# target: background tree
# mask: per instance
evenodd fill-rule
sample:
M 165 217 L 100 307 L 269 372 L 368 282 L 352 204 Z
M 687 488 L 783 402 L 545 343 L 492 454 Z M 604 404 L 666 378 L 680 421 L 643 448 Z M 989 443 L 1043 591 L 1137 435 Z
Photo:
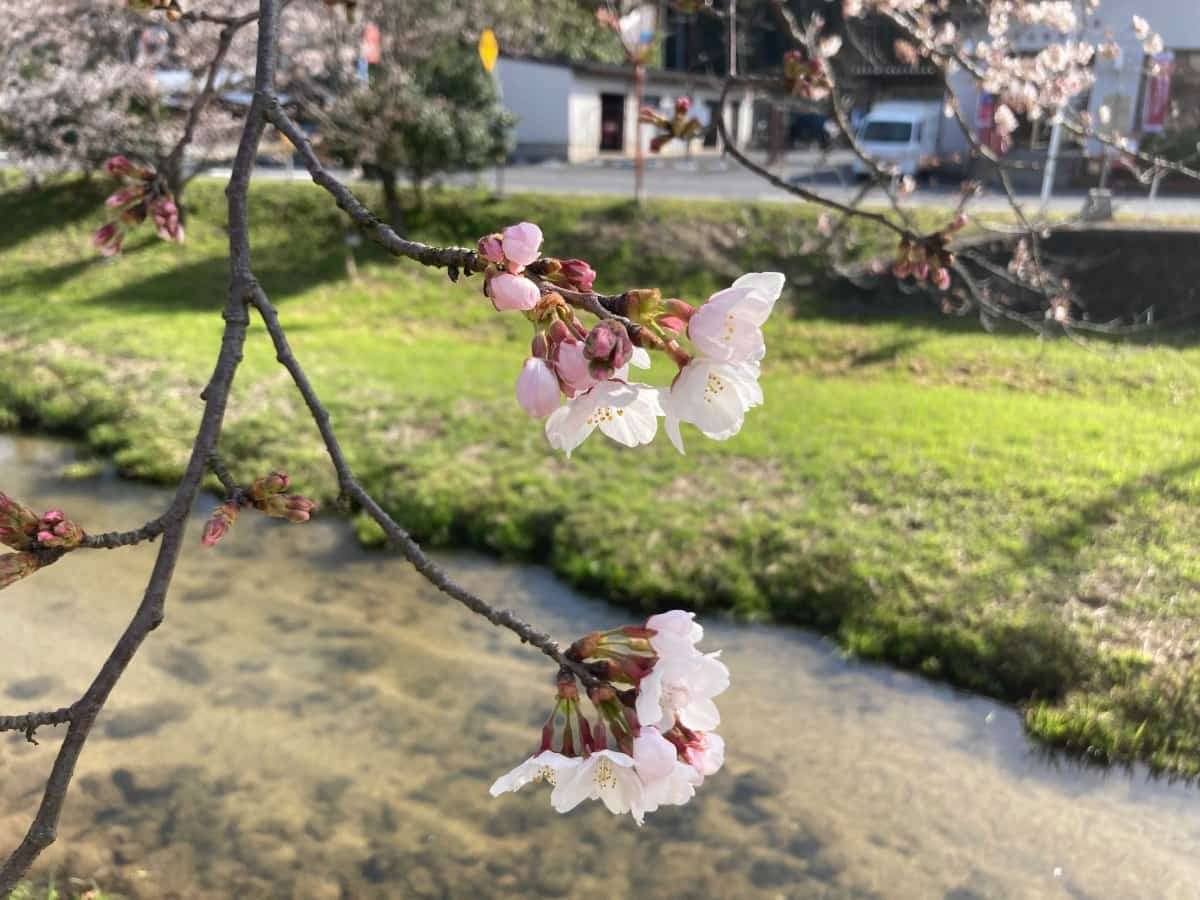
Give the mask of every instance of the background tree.
M 476 170 L 501 161 L 509 149 L 508 129 L 516 120 L 502 109 L 492 77 L 482 68 L 472 48 L 448 37 L 429 47 L 429 53 L 404 66 L 392 51 L 385 62 L 372 67 L 369 81 L 343 94 L 322 120 L 326 127 L 325 147 L 348 163 L 363 163 L 376 171 L 381 179 L 389 219 L 395 227 L 402 228 L 403 212 L 397 186 L 400 175 L 408 176 L 419 205 L 424 185 L 436 174 L 458 170 Z

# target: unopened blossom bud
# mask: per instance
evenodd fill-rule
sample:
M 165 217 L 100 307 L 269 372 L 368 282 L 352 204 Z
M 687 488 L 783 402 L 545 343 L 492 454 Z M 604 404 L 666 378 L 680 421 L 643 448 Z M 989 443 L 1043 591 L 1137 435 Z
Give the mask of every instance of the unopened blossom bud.
M 250 497 L 256 504 L 264 501 L 270 495 L 282 493 L 290 486 L 290 478 L 285 472 L 275 471 L 266 476 L 257 479 L 249 486 L 248 493 Z
M 73 522 L 69 520 L 61 510 L 53 509 L 46 512 L 37 522 L 36 543 L 43 547 L 58 549 L 73 549 L 80 544 L 84 536 L 83 530 Z
M 671 773 L 677 760 L 677 751 L 676 746 L 662 736 L 655 726 L 642 726 L 633 740 L 633 755 L 639 774 L 645 779 L 663 778 Z
M 0 542 L 17 550 L 27 549 L 33 544 L 38 526 L 38 516 L 31 510 L 0 491 Z
M 947 290 L 951 283 L 951 278 L 949 270 L 939 267 L 932 270 L 932 281 L 935 286 L 941 290 Z
M 239 507 L 235 502 L 229 501 L 218 507 L 212 514 L 205 527 L 202 538 L 202 545 L 207 546 L 212 546 L 222 539 L 232 526 L 238 517 Z
M 609 319 L 600 321 L 593 327 L 584 344 L 584 355 L 589 361 L 589 371 L 594 379 L 603 380 L 611 378 L 616 370 L 627 364 L 632 356 L 633 346 L 626 329 L 621 323 Z
M 960 230 L 965 227 L 969 220 L 968 214 L 964 212 L 959 212 L 955 217 L 948 229 L 951 232 Z
M 549 351 L 549 343 L 545 332 L 538 331 L 535 335 L 531 342 L 531 354 L 532 356 L 543 360 L 547 358 Z
M 518 401 L 527 414 L 534 418 L 543 418 L 556 410 L 559 406 L 560 388 L 558 379 L 554 371 L 544 358 L 535 357 L 527 358 L 516 384 L 516 394 Z
M 115 155 L 107 160 L 104 165 L 106 171 L 111 175 L 115 177 L 125 177 L 129 176 L 142 177 L 145 175 L 145 170 L 133 163 L 126 157 L 122 155 Z
M 517 271 L 535 261 L 540 256 L 540 248 L 543 241 L 543 233 L 537 225 L 527 222 L 523 222 L 504 229 L 502 236 L 502 245 L 504 257 L 517 267 Z
M 184 232 L 178 216 L 178 209 L 171 196 L 167 195 L 154 201 L 151 205 L 150 210 L 155 221 L 157 234 L 160 238 L 178 243 L 182 243 L 184 239 Z
M 686 115 L 689 113 L 691 104 L 690 97 L 682 96 L 675 100 L 675 112 L 679 115 Z
M 500 233 L 494 233 L 480 238 L 477 245 L 477 249 L 480 255 L 489 261 L 496 264 L 500 264 L 504 262 L 504 254 Z
M 597 274 L 585 260 L 571 258 L 566 260 L 557 261 L 559 265 L 558 269 L 549 276 L 551 280 L 560 285 L 569 289 L 585 293 L 591 292 Z
M 571 330 L 567 324 L 560 319 L 555 319 L 550 325 L 547 330 L 546 335 L 549 342 L 552 346 L 565 340 L 571 339 L 572 335 Z
M 596 383 L 590 372 L 589 362 L 584 353 L 584 344 L 573 336 L 568 337 L 554 343 L 551 350 L 550 361 L 559 379 L 562 391 L 570 397 L 589 389 Z
M 293 523 L 302 523 L 310 520 L 312 514 L 317 508 L 316 502 L 306 497 L 299 495 L 288 495 L 286 499 L 285 511 L 283 517 Z
M 107 223 L 95 232 L 93 239 L 93 244 L 105 257 L 117 255 L 120 251 L 123 240 L 123 234 L 116 223 Z
M 145 187 L 138 185 L 128 185 L 121 188 L 106 198 L 105 205 L 111 208 L 118 208 L 126 206 L 141 199 L 145 194 Z
M 268 496 L 261 505 L 256 503 L 256 507 L 270 517 L 285 519 L 293 523 L 302 523 L 309 520 L 312 512 L 316 509 L 316 503 L 310 499 L 299 495 L 272 494 Z
M 678 298 L 670 298 L 662 302 L 663 311 L 668 315 L 680 318 L 686 322 L 692 317 L 696 310 L 694 306 Z
M 537 285 L 530 279 L 508 273 L 500 273 L 488 279 L 486 288 L 495 308 L 499 311 L 512 310 L 528 311 L 537 306 L 541 295 Z
M 38 557 L 34 553 L 21 552 L 0 555 L 0 590 L 37 571 L 40 565 Z

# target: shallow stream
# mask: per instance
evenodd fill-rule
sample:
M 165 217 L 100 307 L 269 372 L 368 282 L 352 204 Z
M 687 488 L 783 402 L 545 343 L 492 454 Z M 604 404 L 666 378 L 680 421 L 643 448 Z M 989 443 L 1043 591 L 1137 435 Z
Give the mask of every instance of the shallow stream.
M 359 549 L 345 523 L 333 517 L 301 527 L 246 516 L 215 551 L 199 546 L 200 519 L 213 503 L 206 497 L 192 527 L 161 630 L 152 635 L 115 692 L 85 751 L 56 843 L 41 867 L 91 878 L 135 898 L 656 897 L 757 898 L 1200 897 L 1200 789 L 1149 780 L 1142 771 L 1099 771 L 1048 758 L 1027 743 L 1014 710 L 877 666 L 846 660 L 827 642 L 791 629 L 706 622 L 706 647 L 723 648 L 734 686 L 720 699 L 729 761 L 689 806 L 654 813 L 642 829 L 596 805 L 559 817 L 535 787 L 493 801 L 486 792 L 491 780 L 531 752 L 551 698 L 553 669 L 543 657 L 437 594 L 399 560 Z M 78 553 L 0 594 L 0 713 L 68 705 L 90 679 L 138 601 L 156 550 L 151 547 Z M 164 509 L 168 494 L 105 477 L 69 483 L 56 475 L 75 452 L 64 443 L 0 436 L 0 488 L 40 509 L 57 504 L 92 531 L 132 527 Z M 540 569 L 452 555 L 443 559 L 462 581 L 566 640 L 629 620 L 629 613 L 571 592 Z M 45 729 L 36 748 L 18 735 L 0 735 L 0 854 L 14 846 L 32 814 L 61 735 Z

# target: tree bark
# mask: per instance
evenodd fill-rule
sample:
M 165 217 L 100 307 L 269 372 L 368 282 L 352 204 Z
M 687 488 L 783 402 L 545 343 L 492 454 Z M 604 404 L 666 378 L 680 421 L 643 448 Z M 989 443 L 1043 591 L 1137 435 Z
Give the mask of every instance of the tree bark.
M 380 169 L 380 175 L 388 220 L 394 230 L 401 235 L 405 234 L 404 221 L 404 210 L 398 194 L 396 171 L 391 169 Z

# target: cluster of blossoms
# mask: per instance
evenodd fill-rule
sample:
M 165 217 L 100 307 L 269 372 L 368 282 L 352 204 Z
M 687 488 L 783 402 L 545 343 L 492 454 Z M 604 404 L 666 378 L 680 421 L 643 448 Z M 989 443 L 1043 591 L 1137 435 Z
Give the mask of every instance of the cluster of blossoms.
M 671 140 L 676 139 L 686 142 L 698 136 L 703 127 L 698 119 L 689 115 L 692 101 L 686 97 L 680 97 L 675 100 L 674 115 L 669 119 L 650 107 L 643 107 L 639 112 L 639 120 L 655 126 L 660 132 L 651 139 L 649 146 L 652 152 L 657 153 Z
M 204 529 L 202 543 L 206 546 L 212 546 L 222 539 L 236 521 L 241 509 L 248 506 L 255 508 L 269 517 L 282 518 L 294 523 L 307 522 L 316 508 L 315 502 L 303 496 L 285 494 L 291 482 L 289 475 L 282 472 L 274 472 L 269 475 L 255 480 L 248 489 L 239 492 L 215 509 Z
M 835 37 L 825 38 L 821 45 L 822 54 L 818 56 L 811 56 L 801 49 L 793 49 L 786 52 L 783 57 L 783 77 L 788 90 L 792 95 L 810 100 L 821 100 L 828 97 L 832 89 L 832 84 L 826 60 L 836 54 L 840 48 L 840 38 Z
M 911 277 L 918 281 L 928 281 L 941 290 L 949 289 L 951 281 L 950 270 L 954 261 L 954 255 L 949 246 L 953 234 L 963 228 L 968 220 L 965 214 L 959 213 L 947 228 L 915 240 L 903 237 L 898 245 L 897 257 L 892 267 L 893 276 L 900 279 Z
M 0 492 L 0 543 L 18 551 L 0 556 L 0 590 L 33 573 L 45 563 L 48 554 L 57 554 L 77 548 L 85 536 L 83 530 L 58 509 L 51 509 L 39 516 L 29 508 Z
M 158 237 L 181 244 L 184 239 L 184 232 L 174 198 L 162 178 L 151 169 L 137 165 L 124 156 L 111 157 L 105 164 L 105 171 L 122 182 L 122 187 L 108 197 L 105 202 L 107 207 L 115 212 L 117 218 L 101 227 L 94 236 L 93 243 L 106 257 L 120 253 L 126 229 L 140 225 L 148 216 L 154 221 Z
M 663 299 L 658 289 L 630 290 L 616 299 L 617 312 L 586 330 L 563 295 L 590 295 L 596 272 L 584 261 L 540 258 L 541 229 L 531 223 L 521 223 L 480 239 L 478 252 L 488 260 L 484 290 L 498 310 L 522 310 L 536 330 L 516 386 L 517 401 L 533 418 L 546 418 L 545 432 L 551 446 L 569 455 L 596 429 L 628 448 L 652 442 L 661 416 L 674 447 L 684 453 L 680 423 L 690 423 L 710 439 L 725 440 L 740 432 L 747 410 L 761 404 L 760 363 L 766 352 L 762 328 L 782 291 L 785 279 L 781 273 L 749 273 L 696 308 L 680 299 Z M 679 369 L 668 389 L 629 380 L 629 365 L 647 370 L 651 364 L 646 348 L 663 351 Z M 691 353 L 678 343 L 686 337 L 692 345 Z
M 724 742 L 714 730 L 721 720 L 713 699 L 729 687 L 729 673 L 717 653 L 703 653 L 696 647 L 704 632 L 691 613 L 677 610 L 649 617 L 644 627 L 630 626 L 589 635 L 574 644 L 566 656 L 585 665 L 600 680 L 586 691 L 597 716 L 591 721 L 583 712 L 575 676 L 565 667 L 559 675 L 556 703 L 543 728 L 540 750 L 491 785 L 491 796 L 517 790 L 532 782 L 545 781 L 552 785 L 551 805 L 564 814 L 584 801 L 600 799 L 613 814 L 630 814 L 641 825 L 645 815 L 663 806 L 687 804 L 706 777 L 715 774 L 724 763 Z

